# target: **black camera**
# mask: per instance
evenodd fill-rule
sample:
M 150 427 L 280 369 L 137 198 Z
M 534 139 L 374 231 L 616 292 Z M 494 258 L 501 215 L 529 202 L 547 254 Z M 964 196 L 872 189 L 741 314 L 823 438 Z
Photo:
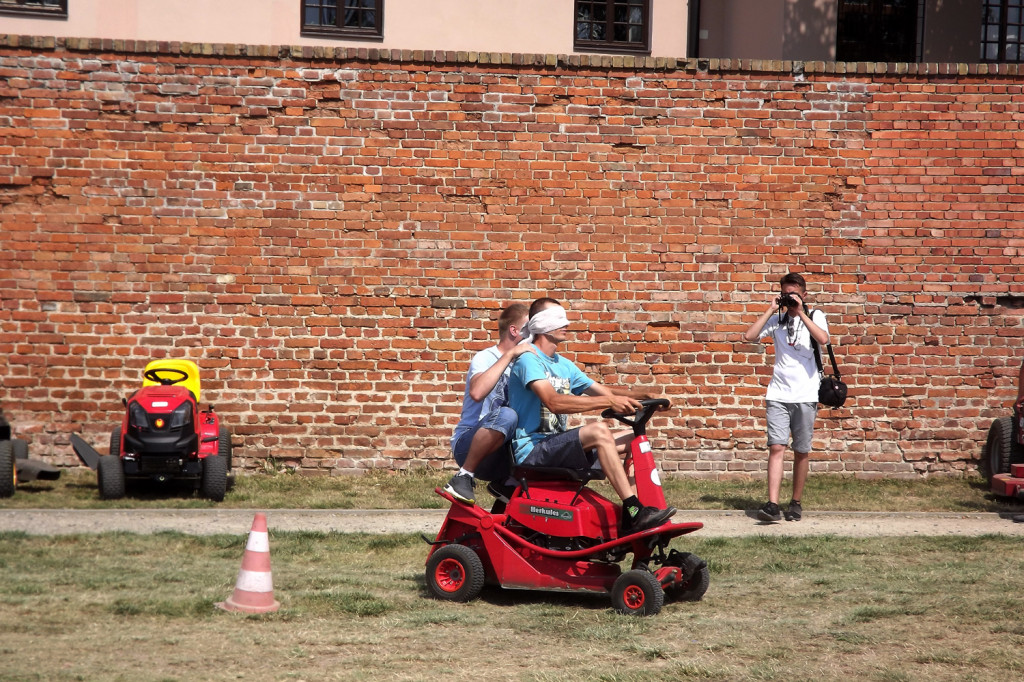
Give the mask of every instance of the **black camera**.
M 797 299 L 790 294 L 786 293 L 776 299 L 777 304 L 781 308 L 787 308 L 796 307 L 799 303 L 798 299 Z

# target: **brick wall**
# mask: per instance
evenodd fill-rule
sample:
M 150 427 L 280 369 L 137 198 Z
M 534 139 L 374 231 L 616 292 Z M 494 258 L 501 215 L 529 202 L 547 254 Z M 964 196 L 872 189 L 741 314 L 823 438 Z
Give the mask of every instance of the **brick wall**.
M 145 364 L 152 357 L 190 357 L 202 366 L 204 394 L 232 428 L 239 461 L 253 468 L 269 456 L 314 472 L 350 472 L 372 467 L 446 466 L 469 355 L 490 343 L 501 306 L 547 294 L 566 301 L 575 324 L 567 354 L 604 382 L 658 388 L 678 407 L 654 424 L 659 456 L 666 471 L 705 476 L 764 472 L 763 394 L 770 372 L 771 348 L 740 342 L 740 333 L 764 310 L 781 274 L 805 272 L 815 303 L 827 311 L 852 396 L 845 409 L 821 412 L 812 470 L 898 477 L 972 469 L 988 424 L 1011 400 L 1022 355 L 1024 204 L 1024 74 L 1011 67 L 710 61 L 141 43 L 0 37 L 0 406 L 40 457 L 75 464 L 67 437 L 77 431 L 102 448 Z

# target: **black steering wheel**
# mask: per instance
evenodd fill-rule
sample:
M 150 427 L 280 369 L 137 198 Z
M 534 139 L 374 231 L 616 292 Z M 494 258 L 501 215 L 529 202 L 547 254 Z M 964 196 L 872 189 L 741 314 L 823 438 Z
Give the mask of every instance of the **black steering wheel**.
M 158 383 L 165 386 L 172 385 L 188 380 L 189 374 L 185 371 L 173 368 L 159 368 L 145 371 L 144 378 L 150 381 Z M 161 373 L 172 373 L 179 376 L 172 378 L 161 376 Z
M 670 400 L 661 398 L 663 399 L 653 399 L 641 400 L 641 407 L 634 414 L 632 420 L 627 414 L 620 414 L 609 408 L 603 411 L 601 417 L 608 419 L 615 419 L 631 427 L 635 436 L 645 435 L 645 428 L 647 423 L 660 408 L 666 408 L 670 406 Z

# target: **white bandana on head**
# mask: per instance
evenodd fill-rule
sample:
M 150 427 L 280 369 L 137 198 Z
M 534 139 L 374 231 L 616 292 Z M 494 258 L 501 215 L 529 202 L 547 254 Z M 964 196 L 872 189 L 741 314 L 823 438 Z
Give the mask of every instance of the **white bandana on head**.
M 526 336 L 523 341 L 528 343 L 533 341 L 536 336 L 547 333 L 568 326 L 569 322 L 564 309 L 559 305 L 551 305 L 533 316 L 529 321 L 524 330 Z

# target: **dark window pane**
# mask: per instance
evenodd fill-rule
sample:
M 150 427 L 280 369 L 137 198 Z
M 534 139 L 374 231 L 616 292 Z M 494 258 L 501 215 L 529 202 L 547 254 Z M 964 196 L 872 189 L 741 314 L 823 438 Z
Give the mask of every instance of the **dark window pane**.
M 639 53 L 649 53 L 649 44 L 650 0 L 574 0 L 574 48 L 580 51 Z
M 303 32 L 322 36 L 361 39 L 378 39 L 383 37 L 383 16 L 384 0 L 304 0 Z
M 838 12 L 836 57 L 838 61 L 878 61 L 915 62 L 917 57 L 917 25 L 919 14 L 918 0 L 869 0 L 865 1 L 839 0 Z

